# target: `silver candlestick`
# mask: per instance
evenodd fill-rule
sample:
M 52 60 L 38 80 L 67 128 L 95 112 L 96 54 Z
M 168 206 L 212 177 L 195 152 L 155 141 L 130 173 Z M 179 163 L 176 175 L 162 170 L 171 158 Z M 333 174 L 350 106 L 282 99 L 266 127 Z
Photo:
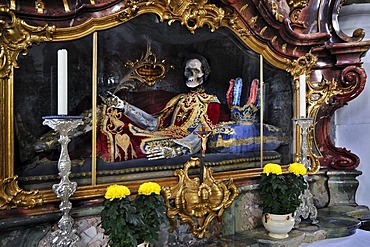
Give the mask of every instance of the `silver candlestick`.
M 299 227 L 299 223 L 301 222 L 301 217 L 306 220 L 309 216 L 313 224 L 318 223 L 317 216 L 317 209 L 313 202 L 313 196 L 310 192 L 307 179 L 308 175 L 304 175 L 304 179 L 306 183 L 306 188 L 302 194 L 300 195 L 301 203 L 294 213 L 295 221 L 295 228 Z M 300 127 L 301 131 L 301 162 L 305 167 L 308 171 L 311 166 L 311 162 L 308 158 L 308 144 L 307 140 L 308 136 L 308 131 L 309 127 L 313 125 L 313 118 L 293 118 L 293 122 Z
M 74 220 L 69 214 L 73 204 L 69 200 L 70 196 L 76 191 L 77 183 L 69 181 L 69 176 L 71 172 L 71 162 L 68 151 L 68 144 L 70 141 L 68 134 L 79 126 L 83 124 L 82 117 L 78 116 L 48 116 L 43 118 L 43 125 L 47 125 L 56 131 L 60 134 L 58 141 L 61 145 L 61 151 L 58 163 L 58 169 L 61 180 L 59 184 L 55 184 L 51 187 L 57 197 L 61 199 L 61 202 L 59 206 L 60 210 L 63 214 L 58 223 L 59 229 L 55 231 L 55 235 L 51 242 L 51 246 L 61 247 L 74 246 L 79 239 L 79 238 L 76 234 L 76 230 L 73 228 Z

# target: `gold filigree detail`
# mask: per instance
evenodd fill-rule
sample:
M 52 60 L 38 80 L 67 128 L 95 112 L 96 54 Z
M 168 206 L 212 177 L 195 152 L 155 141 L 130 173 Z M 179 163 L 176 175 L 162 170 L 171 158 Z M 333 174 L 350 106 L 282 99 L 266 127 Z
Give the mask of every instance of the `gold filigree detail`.
M 258 17 L 259 16 L 255 16 L 251 18 L 249 22 L 250 26 L 252 26 L 253 27 L 257 21 Z
M 285 52 L 286 52 L 287 46 L 286 42 L 285 44 L 282 45 L 282 51 Z
M 307 7 L 306 6 L 308 5 L 309 1 L 310 0 L 291 0 L 287 1 L 287 3 L 292 11 L 292 9 Z
M 240 12 L 242 12 L 246 10 L 249 6 L 249 4 L 247 4 L 243 5 L 240 9 Z
M 224 10 L 213 4 L 209 4 L 207 0 L 193 1 L 175 1 L 171 0 L 162 2 L 138 0 L 140 1 L 128 1 L 124 10 L 116 16 L 118 21 L 126 21 L 143 12 L 146 12 L 145 9 L 154 7 L 154 12 L 158 13 L 162 21 L 167 20 L 169 25 L 176 21 L 180 21 L 181 25 L 185 25 L 190 32 L 194 33 L 196 29 L 205 25 L 209 26 L 212 32 L 220 27 L 225 15 Z
M 316 63 L 318 59 L 317 58 L 316 56 L 312 55 L 312 53 L 310 52 L 308 53 L 294 61 L 286 60 L 286 71 L 291 73 L 291 74 L 294 78 L 298 79 L 299 75 L 304 74 L 304 73 L 309 74 L 312 68 Z
M 293 24 L 304 25 L 304 21 L 299 21 L 300 16 L 303 8 L 306 8 L 304 7 L 308 6 L 309 0 L 289 0 L 291 1 L 287 1 L 291 11 L 290 12 L 289 17 Z
M 0 20 L 0 28 L 1 32 L 0 37 L 2 40 L 0 48 L 0 78 L 4 78 L 8 76 L 10 72 L 12 66 L 18 68 L 17 62 L 17 58 L 21 51 L 25 56 L 28 52 L 28 48 L 34 43 L 38 44 L 42 42 L 52 40 L 52 36 L 55 30 L 55 27 L 46 25 L 43 27 L 37 27 L 31 26 L 22 20 L 16 18 L 15 14 L 7 8 L 3 7 L 0 7 L 0 14 L 9 16 L 12 20 L 8 22 Z
M 43 12 L 45 8 L 45 6 L 42 0 L 36 0 L 35 4 L 35 8 L 38 14 L 39 13 L 43 13 Z
M 225 140 L 222 137 L 222 135 L 218 134 L 217 139 L 217 141 L 213 141 L 209 142 L 208 147 L 213 148 L 229 148 L 233 146 L 236 147 L 245 146 L 250 145 L 256 143 L 256 141 L 257 137 L 239 138 L 232 138 Z M 274 136 L 264 136 L 263 139 L 263 143 L 267 144 L 276 143 L 281 140 L 281 138 Z
M 184 169 L 179 169 L 174 172 L 179 177 L 179 181 L 177 185 L 173 187 L 165 187 L 163 190 L 165 195 L 165 199 L 167 207 L 167 215 L 171 222 L 170 232 L 176 228 L 176 216 L 179 216 L 182 222 L 189 224 L 191 233 L 195 234 L 201 239 L 204 235 L 210 222 L 216 217 L 221 218 L 225 209 L 229 207 L 238 194 L 237 189 L 231 178 L 227 181 L 216 181 L 213 177 L 211 168 L 205 168 L 201 163 L 200 158 L 190 158 L 192 159 L 184 164 Z M 201 167 L 203 170 L 203 176 L 201 180 L 197 177 L 191 179 L 188 174 L 188 170 L 192 167 Z
M 264 33 L 267 29 L 267 26 L 265 26 L 261 29 L 260 34 L 262 37 Z
M 293 50 L 293 52 L 292 52 L 294 56 L 295 56 L 297 52 L 297 48 L 296 46 Z
M 151 50 L 149 46 L 148 49 L 145 55 L 139 60 L 126 62 L 125 67 L 132 68 L 134 73 L 139 81 L 148 85 L 149 86 L 153 86 L 156 82 L 157 81 L 164 78 L 169 68 L 173 68 L 173 66 L 166 66 L 165 61 L 165 60 L 160 61 L 162 62 L 157 62 L 157 57 Z
M 274 36 L 271 40 L 271 43 L 274 43 L 276 41 L 277 37 L 278 36 Z
M 63 0 L 63 4 L 65 12 L 70 12 L 69 3 L 68 5 L 68 0 Z
M 208 4 L 208 0 L 200 0 L 198 1 L 166 1 L 167 5 L 167 10 L 164 15 L 164 18 L 169 20 L 169 25 L 176 21 L 180 21 L 181 25 L 185 25 L 190 32 L 194 33 L 195 30 L 205 25 L 205 24 L 209 26 L 212 32 L 216 29 L 220 27 L 225 14 L 223 9 L 218 7 L 213 4 Z
M 138 1 L 127 1 L 125 9 L 120 13 L 117 16 L 117 20 L 120 21 L 126 21 L 132 18 L 137 15 L 137 14 L 139 10 Z
M 315 112 L 322 104 L 327 103 L 332 96 L 336 95 L 343 94 L 343 90 L 337 88 L 337 83 L 334 79 L 334 77 L 331 81 L 327 80 L 323 75 L 321 81 L 315 82 L 311 82 L 307 85 L 309 89 L 308 96 L 308 112 L 311 113 Z
M 153 86 L 158 81 L 164 78 L 169 69 L 174 69 L 173 65 L 166 65 L 166 61 L 162 60 L 161 62 L 157 62 L 157 58 L 156 54 L 152 52 L 150 44 L 148 44 L 147 49 L 145 55 L 138 59 L 134 61 L 127 61 L 124 66 L 129 69 L 128 73 L 122 78 L 120 82 L 117 86 L 114 92 L 115 93 L 123 89 L 128 89 L 131 87 L 135 87 L 131 83 L 131 81 L 136 80 L 149 86 Z
M 10 9 L 15 10 L 16 10 L 16 0 L 10 0 Z
M 25 191 L 19 188 L 18 185 L 17 176 L 11 177 L 4 179 L 0 179 L 0 210 L 9 209 L 19 207 L 26 207 L 30 208 L 34 207 L 43 203 L 42 197 L 37 190 Z

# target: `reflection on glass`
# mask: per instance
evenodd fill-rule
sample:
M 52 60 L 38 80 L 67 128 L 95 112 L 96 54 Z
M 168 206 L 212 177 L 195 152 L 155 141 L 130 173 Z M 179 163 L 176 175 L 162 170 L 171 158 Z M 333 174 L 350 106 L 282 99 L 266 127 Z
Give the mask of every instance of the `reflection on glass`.
M 260 98 L 264 97 L 263 154 L 265 162 L 290 162 L 292 158 L 292 92 L 291 77 L 284 71 L 273 67 L 266 62 L 264 64 L 264 92 L 259 92 L 259 56 L 241 43 L 228 29 L 221 29 L 212 33 L 208 28 L 201 28 L 193 34 L 176 22 L 170 26 L 165 23 L 159 23 L 155 15 L 143 15 L 118 27 L 98 33 L 98 93 L 97 158 L 97 183 L 105 183 L 143 178 L 173 176 L 173 169 L 180 167 L 192 156 L 199 156 L 200 140 L 193 132 L 201 128 L 214 130 L 208 140 L 205 158 L 206 165 L 211 166 L 217 171 L 238 170 L 260 166 Z M 76 165 L 72 169 L 73 174 L 80 184 L 89 184 L 91 165 L 91 123 L 88 118 L 91 114 L 91 37 L 61 44 L 46 44 L 32 51 L 21 66 L 24 70 L 32 64 L 39 64 L 43 67 L 52 66 L 51 60 L 53 55 L 34 58 L 32 54 L 47 53 L 53 54 L 59 47 L 77 47 L 71 55 L 70 82 L 74 88 L 69 90 L 70 98 L 69 109 L 76 109 L 76 115 L 86 114 L 86 124 L 81 132 L 73 141 L 74 159 Z M 55 95 L 53 87 L 55 80 L 51 68 L 38 74 L 32 73 L 33 78 L 22 76 L 29 72 L 16 73 L 15 86 L 17 106 L 15 112 L 21 112 L 21 119 L 24 127 L 30 130 L 37 129 L 32 134 L 38 142 L 48 132 L 41 125 L 41 116 L 50 115 L 55 111 Z M 17 161 L 20 176 L 25 184 L 32 184 L 31 177 L 54 174 L 45 169 L 41 172 L 40 167 L 45 167 L 41 160 L 51 157 L 35 151 L 32 157 Z M 26 96 L 43 103 L 42 111 L 33 116 L 27 115 L 22 107 Z M 22 85 L 29 85 L 26 81 L 37 81 L 37 90 L 22 90 Z M 44 95 L 39 91 L 47 81 L 48 86 Z M 49 145 L 49 154 L 57 151 L 58 147 Z M 48 184 L 51 177 L 38 184 Z M 20 144 L 23 139 L 17 131 L 17 136 Z M 49 161 L 49 170 L 55 169 Z M 27 151 L 19 147 L 19 153 Z

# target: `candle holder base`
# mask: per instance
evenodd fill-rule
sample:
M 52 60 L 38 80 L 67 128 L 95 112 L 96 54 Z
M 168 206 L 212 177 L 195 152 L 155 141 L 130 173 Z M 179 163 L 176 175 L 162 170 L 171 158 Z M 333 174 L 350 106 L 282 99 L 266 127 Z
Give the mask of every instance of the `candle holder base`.
M 313 202 L 313 196 L 309 189 L 307 179 L 308 175 L 306 174 L 304 177 L 305 183 L 306 181 L 307 186 L 303 193 L 299 197 L 302 201 L 301 203 L 294 213 L 295 223 L 295 227 L 298 228 L 301 221 L 301 218 L 306 219 L 309 217 L 313 224 L 318 224 L 317 215 L 317 209 Z M 293 118 L 293 122 L 300 127 L 301 131 L 301 158 L 300 162 L 304 165 L 308 172 L 309 168 L 310 170 L 311 163 L 308 157 L 308 146 L 307 139 L 308 131 L 310 127 L 313 123 L 313 118 Z

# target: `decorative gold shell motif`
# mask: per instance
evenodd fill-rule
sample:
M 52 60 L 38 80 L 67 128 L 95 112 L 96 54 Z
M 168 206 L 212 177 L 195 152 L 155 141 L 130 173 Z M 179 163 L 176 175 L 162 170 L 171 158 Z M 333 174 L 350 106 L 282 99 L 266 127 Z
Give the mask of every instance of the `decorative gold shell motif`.
M 31 208 L 37 205 L 41 205 L 43 201 L 41 195 L 36 190 L 30 191 L 24 191 L 18 187 L 17 176 L 11 177 L 4 179 L 0 179 L 0 210 L 9 209 L 17 207 L 26 207 Z
M 212 175 L 212 169 L 204 167 L 200 159 L 198 158 L 192 158 L 184 164 L 184 169 L 179 169 L 174 172 L 179 177 L 179 181 L 177 185 L 170 188 L 168 187 L 164 188 L 165 198 L 167 208 L 167 215 L 170 219 L 171 225 L 170 231 L 173 231 L 176 227 L 176 216 L 178 215 L 182 222 L 189 224 L 191 233 L 196 234 L 200 239 L 204 236 L 209 224 L 216 216 L 220 219 L 225 209 L 229 207 L 238 194 L 237 188 L 231 179 L 227 181 L 215 181 Z M 190 167 L 199 167 L 204 170 L 202 179 L 189 177 L 188 172 Z

